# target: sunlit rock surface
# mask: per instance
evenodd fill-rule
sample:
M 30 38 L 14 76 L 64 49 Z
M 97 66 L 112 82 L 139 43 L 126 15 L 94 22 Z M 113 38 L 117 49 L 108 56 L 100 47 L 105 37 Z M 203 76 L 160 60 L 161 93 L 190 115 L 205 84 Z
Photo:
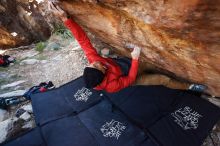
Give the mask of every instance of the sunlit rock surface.
M 143 48 L 141 60 L 152 64 L 163 70 L 165 70 L 169 73 L 183 79 L 193 82 L 204 84 L 208 86 L 210 91 L 213 95 L 220 96 L 220 6 L 220 0 L 146 0 L 95 0 L 73 1 L 63 0 L 60 4 L 78 23 L 87 28 L 105 42 L 117 48 L 119 52 L 129 56 L 129 52 L 126 48 L 127 44 L 132 43 L 140 46 Z
M 43 2 L 39 3 L 41 1 L 37 0 L 1 0 L 0 3 L 0 48 L 5 48 L 14 47 L 22 45 L 27 45 L 33 42 L 35 42 L 41 40 L 47 40 L 51 33 L 51 29 L 50 22 L 54 20 L 52 18 L 47 12 L 47 3 L 42 1 Z

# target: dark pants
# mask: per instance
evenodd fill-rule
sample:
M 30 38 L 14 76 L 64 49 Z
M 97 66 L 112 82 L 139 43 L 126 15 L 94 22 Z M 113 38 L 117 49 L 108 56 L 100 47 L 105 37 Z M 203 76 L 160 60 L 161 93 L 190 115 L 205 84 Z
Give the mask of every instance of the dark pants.
M 126 57 L 123 57 L 119 58 L 113 58 L 113 59 L 120 67 L 122 71 L 124 76 L 127 76 L 129 72 L 129 70 L 131 66 L 131 59 Z

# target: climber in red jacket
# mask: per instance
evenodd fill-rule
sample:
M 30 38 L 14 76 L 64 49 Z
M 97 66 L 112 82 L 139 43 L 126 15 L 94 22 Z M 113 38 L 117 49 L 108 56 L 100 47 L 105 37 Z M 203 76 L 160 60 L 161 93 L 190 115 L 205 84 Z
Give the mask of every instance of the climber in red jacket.
M 132 58 L 130 68 L 129 66 L 128 73 L 127 74 L 123 74 L 123 65 L 118 64 L 114 59 L 108 58 L 104 58 L 100 56 L 90 42 L 89 38 L 87 36 L 81 27 L 75 22 L 71 19 L 67 18 L 67 14 L 60 8 L 54 4 L 50 2 L 49 3 L 49 9 L 51 9 L 56 16 L 59 16 L 64 23 L 67 28 L 71 31 L 73 35 L 80 45 L 84 52 L 90 64 L 89 66 L 84 69 L 83 77 L 87 88 L 93 88 L 97 90 L 104 90 L 108 92 L 116 92 L 132 84 L 135 80 L 137 75 L 138 65 L 138 57 L 139 59 L 141 49 L 138 47 L 134 47 L 134 49 L 131 53 Z

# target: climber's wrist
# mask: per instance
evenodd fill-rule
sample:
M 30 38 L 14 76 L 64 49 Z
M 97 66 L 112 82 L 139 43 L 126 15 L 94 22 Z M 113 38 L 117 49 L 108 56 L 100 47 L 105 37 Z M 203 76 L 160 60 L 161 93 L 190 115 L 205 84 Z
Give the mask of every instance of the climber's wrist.
M 61 19 L 64 23 L 68 18 L 66 17 L 61 17 Z
M 61 17 L 61 20 L 64 22 L 72 17 L 69 16 L 71 15 L 67 15 L 63 17 Z

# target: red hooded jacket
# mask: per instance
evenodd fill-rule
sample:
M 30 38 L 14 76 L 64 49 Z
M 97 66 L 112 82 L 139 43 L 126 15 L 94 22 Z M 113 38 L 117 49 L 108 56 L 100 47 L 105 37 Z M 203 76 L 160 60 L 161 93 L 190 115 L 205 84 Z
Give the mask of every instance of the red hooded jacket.
M 121 68 L 110 58 L 104 58 L 100 56 L 90 42 L 89 38 L 87 36 L 81 27 L 75 22 L 71 19 L 67 19 L 64 23 L 67 28 L 71 31 L 73 35 L 80 45 L 84 52 L 90 64 L 91 63 L 97 61 L 101 62 L 107 69 L 105 76 L 101 84 L 100 84 L 93 89 L 100 90 L 104 90 L 108 92 L 116 92 L 132 84 L 135 80 L 137 75 L 138 65 L 138 60 L 134 59 L 132 59 L 131 67 L 130 68 L 129 73 L 127 76 L 123 76 L 122 73 Z

